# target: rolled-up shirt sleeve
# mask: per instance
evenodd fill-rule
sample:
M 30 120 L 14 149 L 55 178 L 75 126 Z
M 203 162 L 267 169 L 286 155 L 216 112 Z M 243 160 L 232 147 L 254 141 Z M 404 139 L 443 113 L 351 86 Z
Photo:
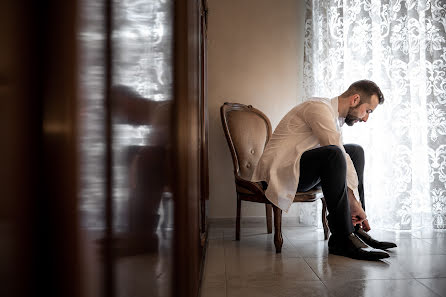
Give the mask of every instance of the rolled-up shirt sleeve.
M 347 154 L 343 145 L 341 132 L 337 130 L 336 124 L 333 118 L 333 114 L 328 105 L 321 102 L 314 102 L 313 104 L 309 105 L 303 113 L 304 120 L 309 126 L 314 134 L 318 139 L 321 146 L 334 145 L 338 146 L 343 152 L 345 157 L 347 168 L 347 174 L 346 178 L 347 182 L 347 187 L 352 190 L 357 200 L 359 200 L 358 183 L 358 177 L 352 161 L 349 155 Z

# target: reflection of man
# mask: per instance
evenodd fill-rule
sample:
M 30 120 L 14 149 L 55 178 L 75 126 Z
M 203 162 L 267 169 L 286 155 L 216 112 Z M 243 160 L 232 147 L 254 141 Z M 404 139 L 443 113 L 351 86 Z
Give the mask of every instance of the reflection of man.
M 319 185 L 321 186 L 326 200 L 329 213 L 328 218 L 329 227 L 332 234 L 328 243 L 330 253 L 358 259 L 375 260 L 390 257 L 386 252 L 366 250 L 364 242 L 374 248 L 385 249 L 397 246 L 392 243 L 373 240 L 367 233 L 370 229 L 364 209 L 364 192 L 363 185 L 364 153 L 361 147 L 357 145 L 343 145 L 340 127 L 345 123 L 350 126 L 358 122 L 365 122 L 378 105 L 384 103 L 384 98 L 379 88 L 373 81 L 362 80 L 354 83 L 341 95 L 332 99 L 320 98 L 312 98 L 300 104 L 287 113 L 275 130 L 266 147 L 252 178 L 253 181 L 264 181 L 268 184 L 265 193 L 269 200 L 284 211 L 288 211 L 294 198 L 296 190 L 301 191 L 307 191 Z
M 144 144 L 138 143 L 127 145 L 125 152 L 127 159 L 123 164 L 127 169 L 127 182 L 129 197 L 128 229 L 120 244 L 128 250 L 122 250 L 120 254 L 134 254 L 142 252 L 158 252 L 159 240 L 157 233 L 160 215 L 158 214 L 163 193 L 169 186 L 169 135 L 168 130 L 170 122 L 171 102 L 157 102 L 143 97 L 128 86 L 117 85 L 112 88 L 113 102 L 113 115 L 114 123 L 128 125 L 150 127 L 150 132 Z M 165 213 L 162 219 L 167 219 Z

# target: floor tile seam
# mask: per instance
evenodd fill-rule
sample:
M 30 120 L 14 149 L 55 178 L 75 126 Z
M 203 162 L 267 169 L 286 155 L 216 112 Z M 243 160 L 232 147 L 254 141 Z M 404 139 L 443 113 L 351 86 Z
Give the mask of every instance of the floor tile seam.
M 223 289 L 224 291 L 225 287 L 224 286 L 212 285 L 204 285 L 200 287 L 201 290 L 210 289 Z
M 415 281 L 420 284 L 424 287 L 428 289 L 428 290 L 434 294 L 439 297 L 443 297 L 442 296 L 438 294 L 426 285 L 420 281 L 416 278 L 414 278 Z
M 420 239 L 435 239 L 442 238 L 446 238 L 446 237 L 442 236 L 432 236 L 422 235 L 418 237 L 417 236 L 413 236 L 413 238 Z
M 224 267 L 224 288 L 225 292 L 224 296 L 228 297 L 227 282 L 227 262 L 226 251 L 226 247 L 224 239 L 223 240 L 223 247 Z
M 214 274 L 219 274 L 217 273 L 213 273 L 209 272 L 209 266 L 208 268 L 209 262 L 209 242 L 208 244 L 204 262 L 203 265 L 204 265 L 203 274 L 203 280 L 207 275 L 208 277 Z M 221 286 L 213 286 L 215 285 L 207 286 L 209 285 L 203 282 L 201 286 L 202 288 L 206 287 L 211 288 L 216 288 Z M 226 277 L 224 280 L 224 285 L 226 288 Z M 224 276 L 225 278 L 225 273 Z
M 299 253 L 298 252 L 298 247 L 294 245 L 292 241 L 284 234 L 282 234 L 282 235 L 293 248 L 293 251 L 294 249 L 299 257 L 297 258 L 301 258 L 304 259 L 304 257 Z M 307 264 L 308 266 L 308 263 Z
M 320 281 L 326 289 L 328 294 L 328 296 L 335 296 L 335 293 L 331 290 L 329 288 L 325 282 L 323 281 L 325 280 L 320 279 Z
M 325 240 L 313 239 L 303 239 L 289 238 L 288 236 L 288 240 L 296 242 L 305 243 L 313 242 L 314 243 L 320 242 L 321 243 L 325 243 Z
M 307 261 L 303 256 L 303 259 L 308 266 L 313 272 L 319 280 L 320 281 L 322 282 L 322 279 L 320 277 L 313 268 Z
M 343 284 L 346 284 L 350 282 L 356 282 L 379 281 L 386 281 L 390 282 L 399 281 L 404 281 L 417 280 L 413 278 L 407 278 L 389 279 L 387 278 L 383 279 L 379 279 L 371 278 L 373 279 L 368 278 L 364 279 L 365 278 L 357 279 L 349 279 L 343 278 L 341 279 L 322 279 L 321 281 L 330 293 L 330 290 L 327 283 L 331 282 L 339 282 Z
M 419 279 L 446 279 L 446 277 L 417 277 L 413 278 L 418 280 Z
M 438 238 L 418 238 L 420 239 L 424 242 L 429 244 L 432 245 L 433 245 L 433 243 L 428 241 L 430 240 L 434 240 Z
M 446 274 L 443 276 L 439 276 L 428 274 L 421 274 L 413 273 L 412 278 L 417 279 L 444 279 L 446 278 Z
M 350 282 L 363 281 L 387 281 L 391 282 L 396 281 L 407 281 L 414 280 L 418 282 L 418 283 L 422 283 L 418 280 L 421 278 L 412 278 L 402 278 L 392 279 L 384 278 L 380 279 L 372 278 L 350 279 L 342 278 L 328 279 L 324 279 L 320 280 L 325 284 L 323 285 L 327 285 L 328 282 L 341 282 L 346 283 Z M 422 278 L 423 279 L 436 279 L 434 278 Z
M 429 244 L 429 245 L 433 246 L 435 244 L 427 240 L 435 240 L 439 238 L 422 238 L 422 241 Z M 442 250 L 443 253 L 446 254 L 446 248 L 443 249 L 445 250 Z
M 284 240 L 285 238 L 288 245 L 289 243 L 292 248 L 290 250 L 294 251 L 294 253 L 295 251 L 297 256 L 295 257 L 288 257 L 291 258 L 301 258 L 303 259 L 304 257 L 299 251 L 297 246 L 293 244 L 293 241 L 289 239 L 289 237 L 283 234 Z M 285 244 L 285 239 L 284 242 Z
M 297 248 L 292 242 L 290 239 L 286 234 L 282 233 L 282 237 L 286 239 L 288 243 L 289 242 L 293 247 Z
M 409 280 L 411 280 L 415 279 L 415 278 L 411 276 L 409 277 L 403 277 L 393 278 L 389 279 L 388 277 L 386 278 L 374 278 L 376 277 L 370 278 L 348 278 L 350 279 L 342 278 L 337 278 L 325 279 L 321 279 L 321 281 L 341 281 L 345 280 L 346 281 L 366 281 L 370 280 L 387 281 Z
M 422 278 L 446 278 L 446 274 L 444 277 L 440 276 L 435 277 L 435 276 L 422 277 L 418 277 L 415 275 L 419 272 L 411 270 L 410 267 L 410 265 L 405 265 L 404 263 L 400 263 L 397 258 L 396 261 L 397 262 L 390 262 L 389 265 L 396 265 L 398 269 L 400 272 L 409 274 L 413 279 Z M 422 255 L 425 256 L 430 256 L 428 257 L 435 256 L 439 256 L 437 255 Z M 406 255 L 405 255 L 406 257 L 408 256 Z M 399 259 L 402 260 L 404 259 Z
M 431 252 L 427 253 L 417 252 L 406 253 L 398 254 L 399 257 L 413 256 L 420 257 L 420 256 L 422 257 L 439 256 L 446 256 L 446 251 L 442 252 L 443 251 L 440 251 L 436 252 Z
M 267 286 L 270 288 L 281 288 L 290 289 L 294 288 L 294 285 L 299 285 L 307 283 L 314 284 L 323 284 L 326 289 L 329 290 L 321 280 L 296 280 L 298 281 L 293 281 L 291 285 L 285 285 L 282 283 L 278 283 L 268 284 Z M 253 285 L 246 285 L 248 286 L 240 285 L 228 285 L 229 288 L 232 289 L 246 288 L 247 289 L 258 289 L 265 288 L 265 285 L 257 285 L 259 286 Z
M 327 283 L 326 282 L 330 280 L 321 280 L 322 283 L 327 290 L 329 296 L 336 296 L 335 292 L 333 291 L 335 290 L 330 290 L 330 288 L 329 288 Z
M 264 233 L 260 233 L 258 234 L 244 234 L 246 235 L 241 234 L 240 237 L 242 241 L 243 238 L 247 238 L 249 239 L 254 238 L 260 236 L 268 235 L 267 233 L 263 234 Z M 222 238 L 225 239 L 229 239 L 234 237 L 235 235 L 233 234 L 229 234 L 231 235 L 226 235 Z
M 260 234 L 255 234 L 247 235 L 243 236 L 246 238 L 253 238 L 253 237 L 271 234 L 272 233 L 262 233 Z M 282 234 L 284 241 L 283 243 L 286 244 L 290 244 L 295 248 L 296 248 L 288 238 L 282 233 Z M 300 255 L 296 256 L 289 256 L 285 255 L 284 257 L 289 258 L 304 258 Z M 225 251 L 226 249 L 226 244 L 225 246 Z M 242 241 L 242 238 L 239 240 Z M 243 233 L 241 236 L 242 237 Z M 227 238 L 226 238 L 225 239 L 229 239 Z M 274 255 L 273 253 L 272 256 Z M 271 240 L 273 240 L 272 238 Z M 224 240 L 226 241 L 228 240 Z

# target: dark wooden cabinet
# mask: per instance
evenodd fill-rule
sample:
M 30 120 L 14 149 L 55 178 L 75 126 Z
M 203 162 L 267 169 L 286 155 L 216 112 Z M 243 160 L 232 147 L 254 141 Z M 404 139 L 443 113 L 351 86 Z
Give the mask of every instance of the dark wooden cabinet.
M 0 3 L 0 36 L 1 40 L 0 63 L 1 129 L 5 132 L 0 151 L 1 161 L 0 258 L 1 296 L 177 296 L 198 296 L 206 238 L 206 204 L 208 197 L 206 66 L 206 4 L 205 0 L 161 1 L 69 0 L 65 1 L 43 0 L 26 7 L 10 0 Z

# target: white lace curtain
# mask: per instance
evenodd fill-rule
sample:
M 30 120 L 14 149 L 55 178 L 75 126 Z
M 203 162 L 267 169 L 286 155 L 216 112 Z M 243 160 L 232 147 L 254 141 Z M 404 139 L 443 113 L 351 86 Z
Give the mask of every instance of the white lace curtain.
M 421 228 L 446 229 L 446 0 L 343 0 L 307 0 L 306 10 L 304 80 L 305 97 L 318 96 L 334 97 L 340 94 L 353 82 L 360 79 L 371 79 L 379 85 L 385 96 L 385 103 L 379 106 L 367 122 L 344 128 L 344 143 L 352 142 L 361 144 L 366 150 L 365 188 L 366 211 L 373 226 L 389 229 L 410 230 Z

